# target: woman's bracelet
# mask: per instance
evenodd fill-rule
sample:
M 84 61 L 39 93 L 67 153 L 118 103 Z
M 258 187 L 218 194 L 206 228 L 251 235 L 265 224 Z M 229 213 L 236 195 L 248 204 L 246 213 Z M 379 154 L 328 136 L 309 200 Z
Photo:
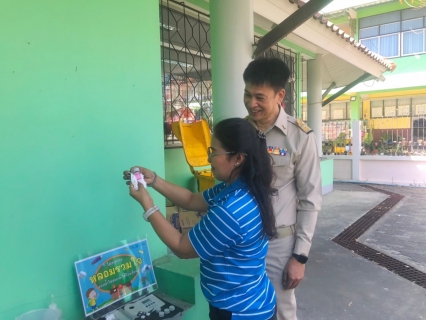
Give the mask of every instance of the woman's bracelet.
M 154 205 L 154 206 L 149 209 L 143 214 L 143 217 L 147 222 L 149 218 L 154 212 L 159 211 L 159 208 L 158 207 Z
M 154 173 L 154 178 L 152 183 L 148 184 L 147 185 L 147 186 L 152 187 L 153 187 L 156 181 L 157 177 L 157 176 L 156 172 L 152 172 Z

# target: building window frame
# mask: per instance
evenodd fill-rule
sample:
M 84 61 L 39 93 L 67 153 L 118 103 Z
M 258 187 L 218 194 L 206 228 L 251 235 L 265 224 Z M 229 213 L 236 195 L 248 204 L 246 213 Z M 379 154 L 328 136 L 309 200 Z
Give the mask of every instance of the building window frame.
M 361 18 L 359 25 L 363 25 L 362 21 L 365 20 L 364 27 L 358 29 L 359 41 L 362 44 L 372 51 L 386 58 L 392 58 L 410 56 L 422 54 L 426 54 L 426 17 L 422 16 L 410 15 L 409 9 L 399 10 L 399 20 L 396 16 L 390 18 L 391 22 L 384 22 L 383 17 L 376 19 L 380 22 L 376 24 L 371 20 L 385 14 L 382 14 Z M 404 41 L 406 45 L 408 40 L 408 36 L 411 32 L 417 34 L 421 33 L 423 45 L 421 51 L 406 53 L 404 51 Z M 397 55 L 389 55 L 383 50 L 389 50 L 390 47 L 382 44 L 384 37 L 394 36 L 398 34 L 397 47 Z M 422 22 L 413 28 L 411 27 L 404 26 L 404 23 L 416 22 L 415 21 Z M 390 32 L 383 30 L 385 26 L 391 26 L 391 30 Z M 371 46 L 371 40 L 377 40 L 377 45 Z M 370 36 L 363 36 L 363 31 Z M 397 29 L 400 30 L 397 32 L 391 32 Z M 399 28 L 396 28 L 397 24 L 399 24 Z M 396 49 L 392 45 L 391 49 Z M 426 8 L 421 10 L 426 11 Z
M 418 29 L 409 31 L 405 31 L 401 32 L 401 57 L 410 56 L 421 54 L 425 54 L 426 52 L 426 28 L 422 28 L 424 29 Z M 404 35 L 413 33 L 416 34 L 421 34 L 417 32 L 421 32 L 422 33 L 422 37 L 423 45 L 422 51 L 418 52 L 408 53 L 404 53 Z
M 371 100 L 370 107 L 370 111 L 371 119 L 403 117 L 426 116 L 426 96 L 416 96 L 414 97 L 408 97 L 410 98 L 403 97 L 388 99 L 377 99 Z M 386 115 L 386 108 L 394 108 L 394 115 Z M 380 115 L 373 115 L 373 113 L 378 113 L 373 111 L 373 109 L 380 109 L 381 113 Z M 390 101 L 394 100 L 395 104 L 390 106 L 386 106 L 386 102 Z M 381 106 L 375 106 L 372 104 L 377 104 L 380 102 Z M 402 112 L 400 108 L 404 108 Z
M 390 58 L 400 57 L 401 55 L 401 33 L 393 33 L 389 34 L 386 34 L 373 37 L 366 38 L 360 39 L 361 44 L 366 46 L 370 50 L 383 56 L 383 57 Z M 397 51 L 398 51 L 396 55 L 384 55 L 381 49 L 382 46 L 381 41 L 384 38 L 386 38 L 390 36 L 394 36 L 397 35 L 398 39 Z M 377 39 L 377 50 L 373 50 L 376 48 L 372 48 L 365 44 L 365 41 L 371 40 L 373 39 Z

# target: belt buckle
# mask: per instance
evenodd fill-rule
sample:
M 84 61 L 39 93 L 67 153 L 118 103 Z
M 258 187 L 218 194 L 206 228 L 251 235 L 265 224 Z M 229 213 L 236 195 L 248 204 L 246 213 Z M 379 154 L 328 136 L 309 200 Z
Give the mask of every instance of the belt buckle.
M 295 229 L 295 225 L 291 225 L 287 226 L 281 226 L 277 227 L 278 238 L 285 238 L 294 234 L 295 234 L 296 230 Z M 282 231 L 281 233 L 279 229 L 283 230 Z

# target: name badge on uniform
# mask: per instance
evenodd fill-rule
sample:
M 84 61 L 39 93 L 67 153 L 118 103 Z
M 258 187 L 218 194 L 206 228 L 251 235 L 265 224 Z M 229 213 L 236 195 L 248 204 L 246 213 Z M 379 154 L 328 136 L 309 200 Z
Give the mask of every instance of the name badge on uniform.
M 287 149 L 285 148 L 281 148 L 272 146 L 268 146 L 267 150 L 269 154 L 272 154 L 277 155 L 286 156 L 287 152 Z

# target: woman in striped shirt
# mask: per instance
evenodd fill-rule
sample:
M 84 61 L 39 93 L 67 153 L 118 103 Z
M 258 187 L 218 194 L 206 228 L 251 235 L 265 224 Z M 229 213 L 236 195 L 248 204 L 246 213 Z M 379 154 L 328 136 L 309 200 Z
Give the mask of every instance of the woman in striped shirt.
M 161 179 L 154 172 L 142 167 L 137 167 L 142 173 L 147 184 L 177 205 L 185 209 L 207 213 L 201 220 L 188 234 L 182 235 L 170 224 L 158 210 L 146 189 L 140 183 L 137 191 L 130 182 L 130 195 L 142 205 L 146 212 L 144 216 L 151 224 L 162 241 L 180 258 L 200 258 L 201 288 L 210 306 L 210 320 L 243 319 L 275 319 L 275 293 L 273 287 L 266 274 L 265 259 L 268 247 L 268 239 L 276 235 L 275 220 L 272 207 L 272 198 L 277 192 L 271 187 L 274 176 L 264 134 L 257 131 L 248 121 L 238 118 L 232 118 L 221 121 L 215 125 L 211 145 L 208 149 L 208 154 L 214 176 L 221 183 L 201 193 L 195 193 Z M 124 171 L 124 178 L 129 179 L 130 171 Z

